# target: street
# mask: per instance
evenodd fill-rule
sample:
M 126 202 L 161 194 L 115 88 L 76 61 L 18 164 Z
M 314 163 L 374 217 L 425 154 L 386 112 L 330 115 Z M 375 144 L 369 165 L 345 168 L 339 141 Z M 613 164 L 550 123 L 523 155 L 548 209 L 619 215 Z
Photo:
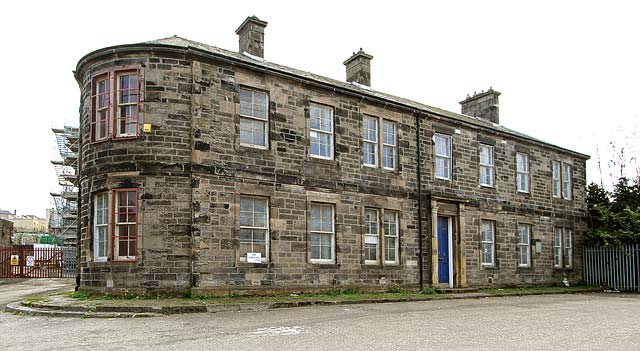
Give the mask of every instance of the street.
M 53 278 L 51 279 L 8 279 L 0 280 L 0 310 L 8 303 L 20 300 L 26 297 L 36 295 L 58 291 L 74 291 L 75 283 L 74 279 L 62 278 Z
M 582 294 L 489 298 L 460 300 L 296 308 L 253 312 L 238 312 L 194 314 L 135 319 L 84 319 L 17 316 L 7 313 L 0 314 L 0 350 L 116 350 L 382 350 L 489 350 L 512 349 L 539 350 L 634 350 L 640 348 L 640 295 L 622 294 Z

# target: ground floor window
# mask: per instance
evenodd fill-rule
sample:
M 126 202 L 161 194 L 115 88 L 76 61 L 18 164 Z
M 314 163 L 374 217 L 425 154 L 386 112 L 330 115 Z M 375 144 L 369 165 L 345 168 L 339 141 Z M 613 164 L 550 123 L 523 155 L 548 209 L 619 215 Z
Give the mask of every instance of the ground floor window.
M 364 231 L 364 246 L 365 264 L 379 264 L 381 257 L 385 264 L 397 264 L 398 262 L 399 233 L 398 228 L 398 215 L 397 211 L 365 208 Z M 380 222 L 382 212 L 382 226 Z
M 334 204 L 311 203 L 310 226 L 310 247 L 311 251 L 310 260 L 314 263 L 335 263 L 335 236 L 334 213 Z
M 107 261 L 110 257 L 114 260 L 119 261 L 135 260 L 137 255 L 138 227 L 138 193 L 137 189 L 112 189 L 110 199 L 109 192 L 100 192 L 93 195 L 93 241 L 94 261 L 101 262 Z
M 553 244 L 554 266 L 556 268 L 572 268 L 573 257 L 572 256 L 572 230 L 568 228 L 556 227 L 554 229 Z
M 268 261 L 269 223 L 268 199 L 264 197 L 244 196 L 240 196 L 240 235 L 239 246 L 241 260 L 249 262 L 257 263 L 257 261 L 264 262 Z
M 484 266 L 493 266 L 495 263 L 494 250 L 495 252 L 495 222 L 487 220 L 483 220 L 481 226 L 481 264 Z
M 398 262 L 399 233 L 398 226 L 398 212 L 385 210 L 384 213 L 384 239 L 385 251 L 384 260 L 386 264 L 397 264 Z
M 531 225 L 521 224 L 518 227 L 518 265 L 521 267 L 530 267 L 531 264 L 530 259 L 530 247 Z

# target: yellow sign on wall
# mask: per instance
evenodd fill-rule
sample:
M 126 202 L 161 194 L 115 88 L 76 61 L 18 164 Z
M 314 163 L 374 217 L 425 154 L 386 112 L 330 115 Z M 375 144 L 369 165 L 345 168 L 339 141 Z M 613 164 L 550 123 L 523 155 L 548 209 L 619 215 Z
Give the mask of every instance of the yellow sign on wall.
M 17 255 L 11 255 L 11 265 L 15 266 L 19 265 L 19 256 Z

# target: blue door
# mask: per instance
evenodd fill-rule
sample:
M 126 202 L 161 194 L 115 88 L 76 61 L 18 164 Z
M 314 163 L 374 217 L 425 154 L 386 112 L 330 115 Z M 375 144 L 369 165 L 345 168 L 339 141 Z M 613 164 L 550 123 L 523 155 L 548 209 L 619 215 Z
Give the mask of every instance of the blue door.
M 449 259 L 450 261 L 449 252 L 449 217 L 438 217 L 437 229 L 438 241 L 438 283 L 449 283 Z

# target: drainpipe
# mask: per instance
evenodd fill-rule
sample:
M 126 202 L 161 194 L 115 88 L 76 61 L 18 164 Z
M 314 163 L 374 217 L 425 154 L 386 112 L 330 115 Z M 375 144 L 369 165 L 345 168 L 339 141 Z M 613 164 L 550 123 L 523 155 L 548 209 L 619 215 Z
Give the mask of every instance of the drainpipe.
M 421 149 L 420 126 L 420 118 L 421 114 L 418 112 L 416 115 L 416 138 L 417 148 L 416 146 L 417 154 L 417 175 L 418 197 L 418 221 L 419 247 L 418 251 L 419 281 L 420 290 L 424 289 L 423 278 L 423 235 L 422 214 L 423 210 L 422 203 L 422 193 L 421 170 Z

